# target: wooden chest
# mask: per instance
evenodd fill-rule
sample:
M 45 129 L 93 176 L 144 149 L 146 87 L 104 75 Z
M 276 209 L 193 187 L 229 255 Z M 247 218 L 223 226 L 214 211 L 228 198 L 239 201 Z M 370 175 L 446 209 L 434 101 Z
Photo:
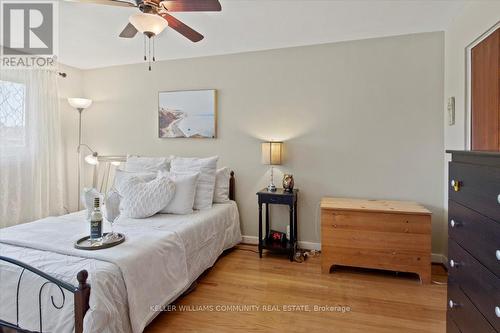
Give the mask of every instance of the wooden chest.
M 476 152 L 452 151 L 452 160 L 449 165 L 448 250 L 448 293 L 447 332 L 473 332 L 490 333 L 500 332 L 500 153 Z
M 431 277 L 431 212 L 419 204 L 412 202 L 352 199 L 346 198 L 323 198 L 321 202 L 321 229 L 322 269 L 323 273 L 329 273 L 332 265 L 338 265 L 380 269 L 417 273 L 423 283 L 430 283 Z

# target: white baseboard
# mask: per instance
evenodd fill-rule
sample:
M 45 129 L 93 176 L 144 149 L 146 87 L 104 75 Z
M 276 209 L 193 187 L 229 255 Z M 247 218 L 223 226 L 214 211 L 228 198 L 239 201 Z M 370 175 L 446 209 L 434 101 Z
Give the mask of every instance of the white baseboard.
M 298 244 L 299 248 L 307 250 L 316 250 L 320 251 L 321 249 L 321 243 L 317 243 L 304 241 L 298 241 Z M 446 264 L 448 260 L 447 257 L 442 254 L 434 253 L 432 253 L 431 258 L 432 263 L 435 263 Z M 258 237 L 254 236 L 242 236 L 242 243 L 254 245 L 258 245 Z
M 258 237 L 254 236 L 242 236 L 242 243 L 247 244 L 253 245 L 257 245 L 258 243 Z

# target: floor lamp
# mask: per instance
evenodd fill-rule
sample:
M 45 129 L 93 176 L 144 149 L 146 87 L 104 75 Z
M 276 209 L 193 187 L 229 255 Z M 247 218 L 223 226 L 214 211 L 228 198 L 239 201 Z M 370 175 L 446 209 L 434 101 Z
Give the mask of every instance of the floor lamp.
M 85 148 L 90 151 L 91 154 L 85 157 L 85 161 L 89 164 L 93 165 L 97 165 L 98 163 L 97 157 L 98 153 L 93 150 L 86 144 L 82 143 L 82 112 L 91 106 L 93 100 L 82 98 L 68 98 L 68 103 L 79 112 L 79 122 L 78 143 L 77 150 L 78 158 L 77 169 L 78 177 L 77 194 L 78 206 L 78 210 L 80 210 L 80 198 L 81 176 L 81 147 Z

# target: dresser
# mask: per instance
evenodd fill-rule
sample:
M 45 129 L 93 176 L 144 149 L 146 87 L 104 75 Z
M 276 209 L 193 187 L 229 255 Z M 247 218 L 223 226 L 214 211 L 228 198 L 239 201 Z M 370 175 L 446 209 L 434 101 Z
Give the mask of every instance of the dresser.
M 452 154 L 452 159 L 449 165 L 448 241 L 448 287 L 447 332 L 476 333 L 489 333 L 500 332 L 500 153 L 453 151 L 446 151 Z
M 423 283 L 430 283 L 431 277 L 431 212 L 419 204 L 414 202 L 375 200 L 367 200 L 347 198 L 331 198 L 321 199 L 321 247 L 322 273 L 329 273 L 332 265 L 350 266 L 417 273 Z

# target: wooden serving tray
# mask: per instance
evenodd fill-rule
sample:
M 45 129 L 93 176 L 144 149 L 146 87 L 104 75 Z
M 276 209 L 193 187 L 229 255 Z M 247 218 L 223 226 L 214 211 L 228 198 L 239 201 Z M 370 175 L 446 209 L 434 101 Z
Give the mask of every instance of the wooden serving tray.
M 119 237 L 119 238 L 115 240 L 112 242 L 105 242 L 101 241 L 97 242 L 96 241 L 92 242 L 90 240 L 90 236 L 86 236 L 76 241 L 74 245 L 75 248 L 83 250 L 96 250 L 108 248 L 113 247 L 124 242 L 125 241 L 125 237 L 122 233 L 117 233 Z M 109 233 L 105 233 L 104 232 L 103 237 L 107 235 Z

